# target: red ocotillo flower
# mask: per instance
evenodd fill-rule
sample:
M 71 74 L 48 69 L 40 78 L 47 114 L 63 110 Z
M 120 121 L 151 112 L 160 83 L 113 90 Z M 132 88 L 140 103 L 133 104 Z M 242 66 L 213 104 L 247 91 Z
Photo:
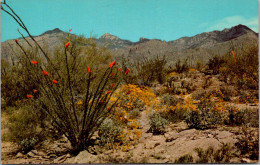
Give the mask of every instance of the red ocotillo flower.
M 111 91 L 107 91 L 107 94 L 111 93 Z
M 73 29 L 69 29 L 69 32 L 73 31 L 71 30 Z
M 103 104 L 105 102 L 102 100 L 101 99 L 100 104 Z
M 236 55 L 235 57 L 235 53 L 236 52 L 232 51 L 232 55 L 233 55 L 234 62 L 237 62 Z
M 123 70 L 120 68 L 118 68 L 119 73 L 121 71 Z
M 111 73 L 112 76 L 115 76 L 115 73 Z
M 48 76 L 49 74 L 49 73 L 43 70 L 44 71 L 42 71 L 45 76 Z
M 125 71 L 125 75 L 127 75 L 129 73 L 130 69 L 128 69 Z
M 117 63 L 114 61 L 110 63 L 109 66 L 110 67 L 112 67 Z
M 15 42 L 18 43 L 18 39 L 16 39 Z
M 53 79 L 53 83 L 56 84 L 59 82 Z
M 131 93 L 130 89 L 126 94 L 127 95 Z
M 110 110 L 111 108 L 112 107 L 108 107 L 107 110 Z
M 34 96 L 30 95 L 25 96 L 28 98 L 32 98 Z
M 31 61 L 32 64 L 38 64 L 38 62 L 36 61 Z
M 114 86 L 114 84 L 109 85 L 111 86 L 112 89 Z
M 37 90 L 33 90 L 34 93 L 37 93 L 39 91 Z
M 68 48 L 70 44 L 70 42 L 69 42 L 65 44 L 65 48 Z
M 89 67 L 87 66 L 88 73 L 91 73 L 91 71 Z

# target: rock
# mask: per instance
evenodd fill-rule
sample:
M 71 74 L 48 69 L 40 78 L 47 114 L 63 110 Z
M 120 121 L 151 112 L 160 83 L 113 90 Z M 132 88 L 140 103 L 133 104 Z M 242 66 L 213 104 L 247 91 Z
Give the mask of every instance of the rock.
M 152 136 L 151 140 L 156 141 L 165 141 L 165 137 L 162 135 L 158 135 L 156 136 Z
M 180 134 L 176 132 L 171 132 L 173 133 L 169 133 L 165 136 L 166 138 L 166 142 L 170 142 L 174 140 L 175 140 L 180 137 Z
M 209 138 L 213 138 L 213 135 L 212 134 L 208 134 L 207 138 L 208 137 Z
M 20 153 L 17 153 L 16 157 L 18 158 L 22 158 L 24 155 L 23 154 L 19 152 Z
M 132 135 L 130 135 L 129 138 L 130 141 L 134 141 L 134 136 Z
M 231 137 L 233 134 L 231 132 L 227 131 L 218 131 L 217 134 L 219 135 L 216 135 L 216 138 L 221 139 L 228 138 L 226 137 Z
M 152 149 L 161 144 L 159 143 L 161 142 L 155 141 L 147 141 L 149 142 L 145 143 L 145 148 L 150 149 Z
M 96 155 L 93 155 L 89 153 L 89 152 L 85 150 L 86 151 L 81 151 L 75 158 L 73 162 L 74 163 L 94 163 L 92 162 L 96 161 L 97 157 Z
M 142 135 L 144 136 L 143 137 L 146 139 L 152 137 L 154 135 L 151 133 L 146 133 Z
M 31 157 L 37 156 L 36 155 L 37 151 L 36 150 L 32 150 L 26 154 Z
M 242 163 L 251 163 L 251 160 L 247 158 L 243 158 L 241 159 Z
M 65 161 L 67 157 L 67 155 L 62 155 L 64 156 L 61 156 L 53 160 L 53 163 L 57 164 L 61 163 Z
M 36 153 L 40 156 L 46 156 L 47 154 L 46 153 L 42 151 L 38 151 L 38 153 Z

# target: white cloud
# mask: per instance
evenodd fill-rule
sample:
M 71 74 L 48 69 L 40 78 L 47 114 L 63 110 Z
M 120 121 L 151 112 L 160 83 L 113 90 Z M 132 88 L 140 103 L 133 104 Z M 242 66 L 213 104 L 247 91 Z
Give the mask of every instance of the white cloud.
M 222 30 L 226 28 L 231 28 L 229 27 L 235 26 L 239 24 L 244 24 L 242 25 L 248 26 L 248 27 L 256 32 L 258 32 L 258 17 L 246 18 L 242 16 L 229 16 L 231 17 L 226 17 L 220 20 L 216 21 L 214 25 L 210 26 L 207 30 L 208 31 L 218 30 Z

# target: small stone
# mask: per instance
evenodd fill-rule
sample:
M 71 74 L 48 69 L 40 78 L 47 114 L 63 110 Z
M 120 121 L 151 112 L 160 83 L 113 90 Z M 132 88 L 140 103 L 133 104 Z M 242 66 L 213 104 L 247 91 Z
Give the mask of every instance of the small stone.
M 161 142 L 155 141 L 147 141 L 149 142 L 145 143 L 145 148 L 150 149 L 152 149 L 161 144 L 159 143 Z
M 242 162 L 245 163 L 250 163 L 252 161 L 250 159 L 246 158 L 242 158 Z
M 166 139 L 166 142 L 170 142 L 174 140 L 175 140 L 180 137 L 180 134 L 175 132 L 174 132 L 170 134 L 169 134 Z
M 33 157 L 36 155 L 34 152 L 31 151 L 27 153 L 28 156 Z
M 208 134 L 207 138 L 208 137 L 209 138 L 213 138 L 213 135 L 212 134 Z
M 22 158 L 24 155 L 23 154 L 19 152 L 20 153 L 17 153 L 16 157 L 18 158 Z
M 134 141 L 134 139 L 133 135 L 130 135 L 129 138 L 130 141 Z

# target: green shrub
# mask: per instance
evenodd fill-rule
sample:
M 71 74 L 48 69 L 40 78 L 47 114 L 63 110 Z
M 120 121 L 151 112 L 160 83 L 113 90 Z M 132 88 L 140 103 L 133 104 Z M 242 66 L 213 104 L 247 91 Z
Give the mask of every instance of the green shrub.
M 20 150 L 24 153 L 26 153 L 33 149 L 34 149 L 34 147 L 38 141 L 37 138 L 26 138 L 18 142 L 18 146 Z
M 190 128 L 203 129 L 211 128 L 222 122 L 222 117 L 220 112 L 215 109 L 215 105 L 214 102 L 211 102 L 210 97 L 206 96 L 205 97 L 201 99 L 200 103 L 198 104 L 197 109 L 196 111 L 192 111 L 189 113 L 188 114 L 185 120 L 187 124 Z
M 98 143 L 102 146 L 106 146 L 104 147 L 110 148 L 116 143 L 123 143 L 123 138 L 121 136 L 123 133 L 123 129 L 120 124 L 120 123 L 115 121 L 115 120 L 110 119 L 106 119 L 101 125 L 99 129 L 99 134 L 98 132 L 100 139 L 100 143 Z
M 166 104 L 168 106 L 176 106 L 178 102 L 179 103 L 183 103 L 185 101 L 183 99 L 174 95 L 167 94 L 163 94 L 161 97 L 162 100 L 164 104 Z
M 214 148 L 210 146 L 208 149 L 204 150 L 201 148 L 195 148 L 195 150 L 197 153 L 199 158 L 196 161 L 196 163 L 229 163 L 231 158 L 232 158 L 231 149 L 230 145 L 228 144 L 222 144 L 221 148 L 217 150 L 214 150 Z
M 151 115 L 150 118 L 150 123 L 149 121 L 150 127 L 150 131 L 154 134 L 161 134 L 165 133 L 167 127 L 169 123 L 169 121 L 164 118 L 159 114 L 161 113 L 155 113 Z
M 213 58 L 209 59 L 208 64 L 207 62 L 208 68 L 208 69 L 214 71 L 211 73 L 215 74 L 219 74 L 219 70 L 222 65 L 226 62 L 224 58 L 219 56 L 214 56 Z
M 140 117 L 141 116 L 140 111 L 138 108 L 136 108 L 131 111 L 129 113 L 130 116 L 128 117 L 131 119 L 136 119 Z
M 174 163 L 179 163 L 177 164 L 186 163 L 193 163 L 193 159 L 192 155 L 187 154 L 185 155 L 184 155 L 176 159 Z
M 7 133 L 5 135 L 5 139 L 6 141 L 10 141 L 15 143 L 18 144 L 19 149 L 23 152 L 27 152 L 31 150 L 37 142 L 44 140 L 45 137 L 42 128 L 40 128 L 41 124 L 41 122 L 45 119 L 41 119 L 39 115 L 39 111 L 35 110 L 32 106 L 26 105 L 19 108 L 20 109 L 13 110 L 13 112 L 7 116 L 8 124 L 7 122 L 6 126 L 8 129 Z

